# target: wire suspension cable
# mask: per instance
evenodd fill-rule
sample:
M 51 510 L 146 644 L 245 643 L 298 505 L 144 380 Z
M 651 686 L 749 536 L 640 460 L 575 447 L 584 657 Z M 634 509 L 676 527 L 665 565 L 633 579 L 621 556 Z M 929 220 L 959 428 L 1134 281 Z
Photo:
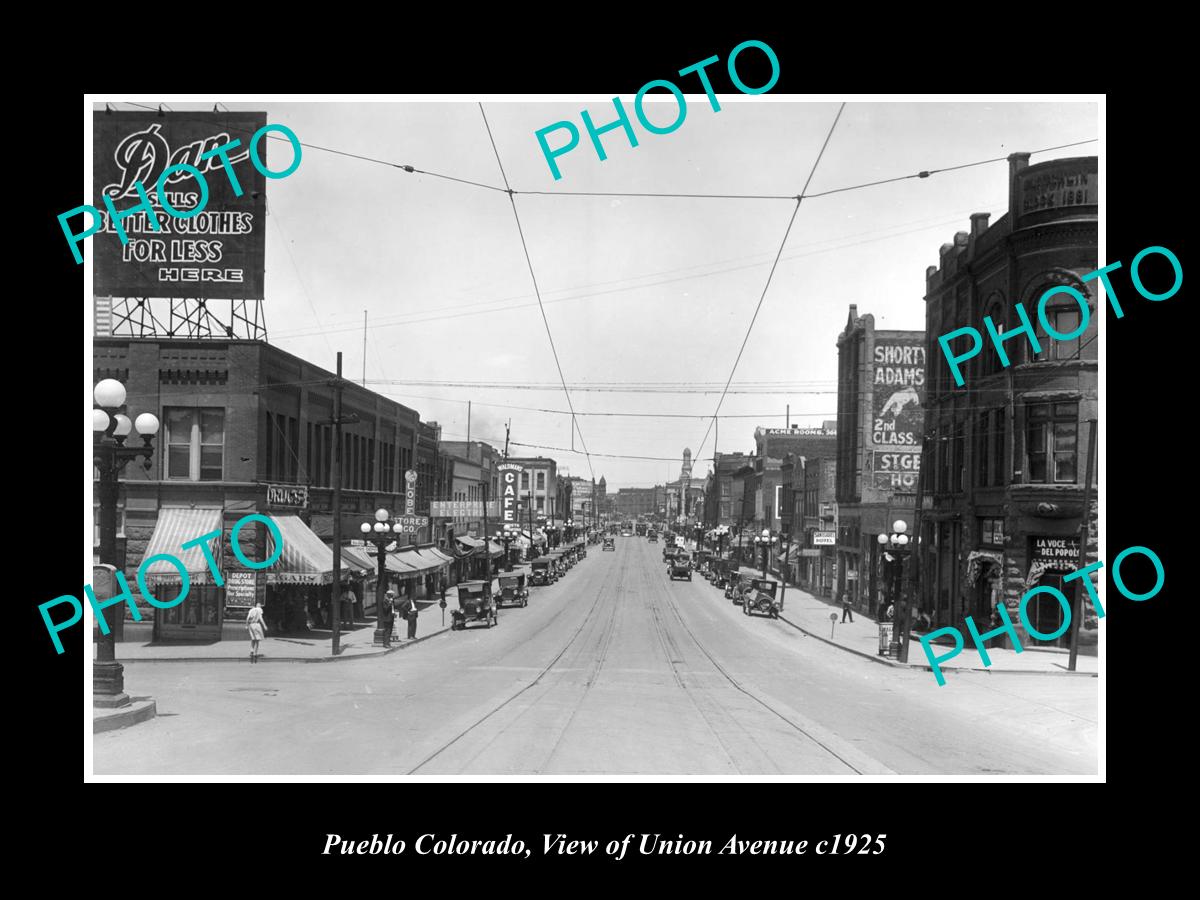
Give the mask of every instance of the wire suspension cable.
M 584 437 L 574 413 L 573 403 L 565 379 L 543 302 L 516 205 L 513 191 L 510 186 L 482 104 L 478 103 L 479 108 L 502 175 L 516 224 L 537 300 L 558 373 L 571 414 L 573 432 L 578 434 L 594 480 L 595 475 Z
M 800 193 L 795 199 L 795 206 L 772 265 L 762 292 L 725 386 L 704 436 L 696 451 L 696 457 L 700 459 L 705 444 L 711 431 L 737 369 L 760 311 L 782 253 L 799 210 L 804 192 L 808 187 L 822 158 L 846 104 L 842 102 Z

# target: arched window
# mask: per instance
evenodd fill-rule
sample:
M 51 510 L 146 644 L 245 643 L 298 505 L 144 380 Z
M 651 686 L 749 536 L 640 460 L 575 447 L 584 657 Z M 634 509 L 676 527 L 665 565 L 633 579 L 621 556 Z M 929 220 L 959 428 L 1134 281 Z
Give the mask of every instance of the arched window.
M 1031 361 L 1065 360 L 1079 357 L 1083 340 L 1083 333 L 1064 339 L 1055 338 L 1047 332 L 1046 325 L 1055 333 L 1068 336 L 1079 330 L 1083 314 L 1078 301 L 1068 293 L 1059 292 L 1048 300 L 1041 316 L 1037 311 L 1042 297 L 1048 290 L 1065 285 L 1072 287 L 1087 300 L 1090 319 L 1095 310 L 1094 300 L 1087 286 L 1069 273 L 1054 272 L 1030 292 L 1024 306 L 1033 325 L 1041 350 L 1035 353 L 1030 345 L 1027 350 Z
M 993 293 L 984 305 L 985 316 L 991 319 L 998 332 L 1003 333 L 1008 329 L 1007 319 L 1011 311 L 1005 307 L 1003 297 L 998 293 Z M 994 352 L 994 348 L 988 347 L 985 334 L 985 342 L 984 351 L 980 355 L 980 375 L 987 376 L 1003 371 L 998 353 Z M 1015 364 L 1021 361 L 1012 347 L 1012 342 L 1008 342 L 1005 348 L 1010 358 L 1011 364 Z

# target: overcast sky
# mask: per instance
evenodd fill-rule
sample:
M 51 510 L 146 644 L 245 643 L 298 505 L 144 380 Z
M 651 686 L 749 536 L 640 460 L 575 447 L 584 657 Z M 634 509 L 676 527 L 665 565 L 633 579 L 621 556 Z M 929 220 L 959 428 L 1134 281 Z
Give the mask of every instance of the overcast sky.
M 359 381 L 363 363 L 363 310 L 368 312 L 366 384 L 441 423 L 445 439 L 464 440 L 471 399 L 471 438 L 503 444 L 505 420 L 511 419 L 513 442 L 570 448 L 570 416 L 512 408 L 567 409 L 510 204 L 505 194 L 308 148 L 293 175 L 268 182 L 265 314 L 271 343 L 331 369 L 341 349 L 347 376 Z M 682 382 L 713 393 L 656 393 L 571 390 L 576 413 L 688 414 L 697 418 L 579 416 L 579 426 L 592 456 L 514 446 L 513 454 L 553 456 L 569 474 L 605 476 L 610 489 L 676 478 L 685 445 L 697 456 L 696 475 L 709 470 L 714 436 L 697 452 L 759 298 L 795 202 L 784 200 L 516 196 L 516 203 L 567 384 Z M 1005 213 L 1008 165 L 1001 162 L 807 200 L 802 204 L 733 382 L 774 382 L 777 393 L 730 393 L 722 406 L 719 429 L 719 451 L 752 451 L 754 426 L 782 427 L 787 403 L 794 423 L 818 425 L 836 412 L 836 340 L 853 302 L 883 329 L 924 329 L 924 271 L 973 212 Z M 620 129 L 603 135 L 608 160 L 598 160 L 578 115 L 586 107 L 598 125 L 613 120 L 611 101 L 484 102 L 495 143 L 514 190 L 798 195 L 838 110 L 837 102 L 801 103 L 781 97 L 722 96 L 716 113 L 702 94 L 688 97 L 688 117 L 671 135 L 649 135 L 632 117 L 640 145 L 632 149 Z M 811 193 L 1099 137 L 1095 103 L 904 103 L 848 103 L 807 191 Z M 503 181 L 476 103 L 230 103 L 230 110 L 265 110 L 268 122 L 287 124 L 303 142 L 502 187 Z M 557 161 L 564 177 L 555 182 L 533 133 L 559 120 L 574 121 L 582 143 Z M 480 382 L 544 386 L 537 390 L 407 385 L 403 381 Z M 1035 155 L 1030 162 L 1096 154 L 1096 144 Z M 676 111 L 672 101 L 647 105 L 652 122 L 667 124 Z M 172 109 L 213 109 L 210 103 L 169 103 Z M 286 160 L 286 148 L 272 144 L 270 160 Z

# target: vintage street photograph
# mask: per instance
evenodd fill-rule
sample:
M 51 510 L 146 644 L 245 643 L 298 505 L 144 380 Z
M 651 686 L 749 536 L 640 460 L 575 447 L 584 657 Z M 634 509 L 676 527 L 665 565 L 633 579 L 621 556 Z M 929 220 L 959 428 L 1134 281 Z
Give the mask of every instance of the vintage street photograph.
M 1102 615 L 1095 602 L 1102 455 L 1098 332 L 1107 301 L 1098 278 L 1104 98 L 820 97 L 702 88 L 694 76 L 634 97 L 298 97 L 287 99 L 88 96 L 85 157 L 93 193 L 62 229 L 85 274 L 92 408 L 92 588 L 101 601 L 128 592 L 89 633 L 62 631 L 62 640 L 90 642 L 91 770 L 94 778 L 744 778 L 902 779 L 1037 776 L 1094 781 L 1102 772 Z

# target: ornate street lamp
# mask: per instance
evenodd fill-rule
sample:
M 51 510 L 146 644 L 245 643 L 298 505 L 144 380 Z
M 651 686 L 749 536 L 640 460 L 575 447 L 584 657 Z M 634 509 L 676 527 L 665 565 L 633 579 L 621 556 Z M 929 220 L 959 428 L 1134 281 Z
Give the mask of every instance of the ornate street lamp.
M 99 561 L 117 568 L 116 536 L 117 530 L 116 514 L 119 495 L 119 475 L 130 460 L 141 457 L 146 471 L 152 467 L 154 454 L 153 439 L 161 426 L 157 417 L 150 413 L 141 413 L 133 422 L 118 410 L 125 407 L 126 388 L 116 379 L 103 379 L 95 386 L 93 396 L 96 406 L 93 410 L 93 459 L 98 475 L 97 491 L 99 506 Z M 93 663 L 93 692 L 94 706 L 110 708 L 128 705 L 130 701 L 123 684 L 123 668 L 115 659 L 115 631 L 110 628 L 107 634 L 99 633 L 96 658 Z M 125 441 L 134 429 L 142 439 L 143 447 L 125 447 Z
M 756 535 L 754 539 L 755 544 L 762 550 L 762 570 L 764 580 L 768 577 L 767 570 L 769 549 L 774 540 L 769 529 L 764 528 L 760 535 Z
M 510 533 L 499 528 L 493 536 L 493 539 L 502 544 L 504 549 L 503 564 L 505 571 L 511 571 L 512 569 L 509 553 Z
M 382 625 L 382 607 L 386 590 L 386 577 L 385 564 L 388 545 L 397 542 L 396 535 L 402 534 L 403 526 L 398 522 L 392 521 L 389 510 L 381 508 L 374 513 L 374 522 L 362 522 L 359 527 L 364 539 L 375 544 L 378 562 L 376 600 L 377 625 L 373 637 L 373 644 L 384 644 L 385 631 Z
M 892 534 L 878 534 L 877 541 L 883 551 L 883 560 L 889 599 L 894 611 L 894 621 L 892 637 L 889 648 L 891 655 L 903 662 L 907 661 L 908 642 L 907 638 L 908 626 L 908 613 L 907 606 L 902 599 L 904 563 L 911 551 L 906 521 L 897 519 L 893 524 Z

